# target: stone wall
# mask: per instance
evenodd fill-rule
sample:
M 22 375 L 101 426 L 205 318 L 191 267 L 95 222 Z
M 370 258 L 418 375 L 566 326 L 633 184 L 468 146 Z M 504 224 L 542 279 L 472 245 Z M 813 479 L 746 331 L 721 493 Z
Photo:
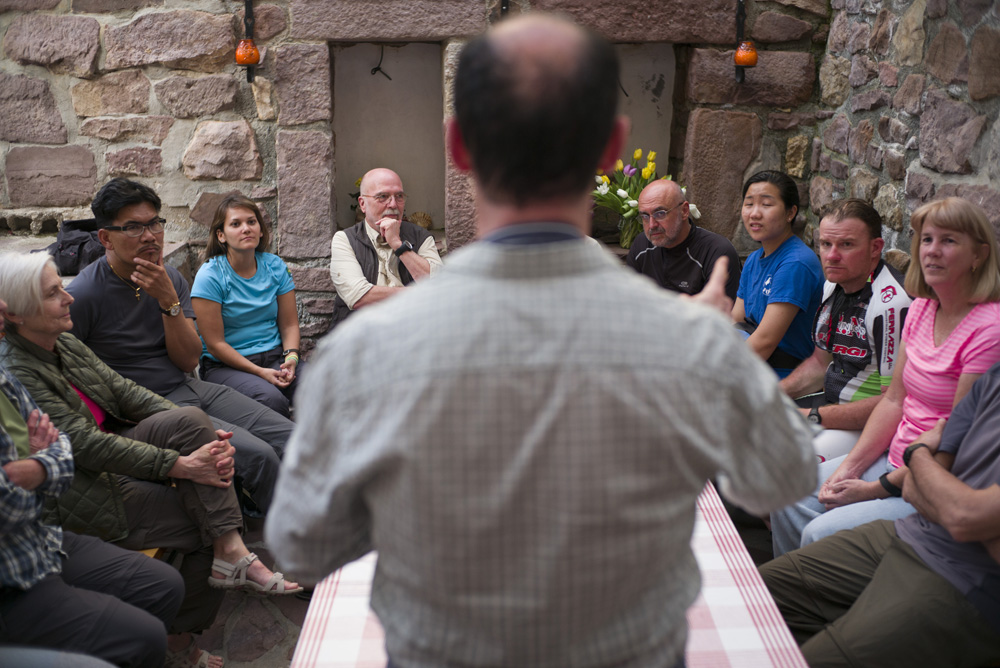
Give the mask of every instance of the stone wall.
M 87 216 L 90 197 L 109 178 L 121 174 L 147 182 L 162 195 L 170 239 L 200 245 L 220 195 L 237 189 L 260 203 L 274 231 L 275 250 L 289 262 L 297 284 L 303 333 L 308 338 L 325 333 L 333 299 L 327 264 L 337 205 L 334 196 L 337 151 L 333 128 L 331 42 L 427 42 L 440 44 L 446 114 L 457 54 L 465 40 L 500 18 L 499 0 L 266 0 L 256 3 L 256 41 L 263 57 L 252 87 L 232 57 L 242 32 L 242 2 L 221 0 L 0 0 L 0 234 L 53 234 L 61 220 Z M 669 172 L 680 175 L 704 215 L 702 223 L 733 238 L 743 253 L 753 249 L 739 222 L 740 185 L 747 175 L 762 168 L 782 168 L 800 181 L 807 241 L 820 213 L 836 199 L 854 194 L 874 199 L 890 225 L 890 245 L 906 248 L 906 214 L 926 199 L 956 193 L 984 203 L 995 223 L 1000 215 L 1000 30 L 997 3 L 977 0 L 773 0 L 748 2 L 747 35 L 757 41 L 761 59 L 740 84 L 734 78 L 735 1 L 729 0 L 619 0 L 613 8 L 586 0 L 511 0 L 511 13 L 535 9 L 563 11 L 619 43 L 673 43 L 677 59 Z M 469 241 L 475 233 L 471 183 L 448 163 L 445 178 L 445 233 L 451 249 Z

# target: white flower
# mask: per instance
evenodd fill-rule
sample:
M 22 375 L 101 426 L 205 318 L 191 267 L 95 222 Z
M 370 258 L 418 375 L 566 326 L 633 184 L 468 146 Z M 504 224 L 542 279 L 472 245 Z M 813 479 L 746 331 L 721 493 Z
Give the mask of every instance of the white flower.
M 638 204 L 636 200 L 628 200 L 627 203 L 629 207 L 633 208 L 637 208 Z
M 608 194 L 609 190 L 609 186 L 605 183 L 601 182 L 599 186 L 597 187 L 596 192 L 600 195 L 604 195 Z
M 697 220 L 701 218 L 701 214 L 695 204 L 689 203 L 689 214 L 693 219 Z
M 603 182 L 603 180 L 601 176 L 599 175 L 595 175 L 595 180 L 597 184 L 602 184 Z
M 685 186 L 682 186 L 681 188 L 682 194 L 686 196 L 687 192 L 687 190 Z
M 618 189 L 617 191 L 617 195 L 623 199 L 628 197 L 628 193 L 623 189 Z

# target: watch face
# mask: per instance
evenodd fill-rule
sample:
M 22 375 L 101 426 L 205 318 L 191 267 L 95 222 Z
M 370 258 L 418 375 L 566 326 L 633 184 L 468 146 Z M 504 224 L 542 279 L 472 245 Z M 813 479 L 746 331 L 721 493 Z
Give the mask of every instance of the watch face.
M 180 312 L 181 310 L 179 304 L 174 304 L 169 310 L 169 314 L 172 316 L 177 316 Z

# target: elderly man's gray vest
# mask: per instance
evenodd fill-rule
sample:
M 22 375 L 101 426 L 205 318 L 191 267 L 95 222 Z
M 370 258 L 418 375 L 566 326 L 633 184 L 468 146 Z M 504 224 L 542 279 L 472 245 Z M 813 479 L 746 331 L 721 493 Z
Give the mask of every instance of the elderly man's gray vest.
M 378 275 L 378 255 L 364 227 L 367 223 L 363 220 L 345 231 L 345 232 L 364 275 L 367 281 L 375 285 Z M 400 228 L 400 238 L 404 241 L 409 241 L 415 249 L 419 248 L 430 235 L 425 229 L 407 221 L 402 221 Z M 352 312 L 339 294 L 335 298 L 334 312 L 330 327 L 331 330 L 348 317 Z M 399 274 L 404 285 L 410 284 L 414 279 L 401 261 L 399 267 Z

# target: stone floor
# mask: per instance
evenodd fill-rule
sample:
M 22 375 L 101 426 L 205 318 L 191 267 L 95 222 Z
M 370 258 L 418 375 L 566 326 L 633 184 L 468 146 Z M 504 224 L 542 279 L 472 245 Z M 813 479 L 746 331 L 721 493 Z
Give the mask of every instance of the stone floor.
M 199 647 L 225 658 L 225 668 L 285 668 L 289 666 L 309 603 L 294 596 L 278 597 L 266 597 L 228 591 L 215 624 L 201 636 L 198 642 Z M 250 550 L 256 553 L 266 565 L 273 565 L 273 560 L 264 545 L 262 535 L 263 521 L 249 519 L 245 540 Z

